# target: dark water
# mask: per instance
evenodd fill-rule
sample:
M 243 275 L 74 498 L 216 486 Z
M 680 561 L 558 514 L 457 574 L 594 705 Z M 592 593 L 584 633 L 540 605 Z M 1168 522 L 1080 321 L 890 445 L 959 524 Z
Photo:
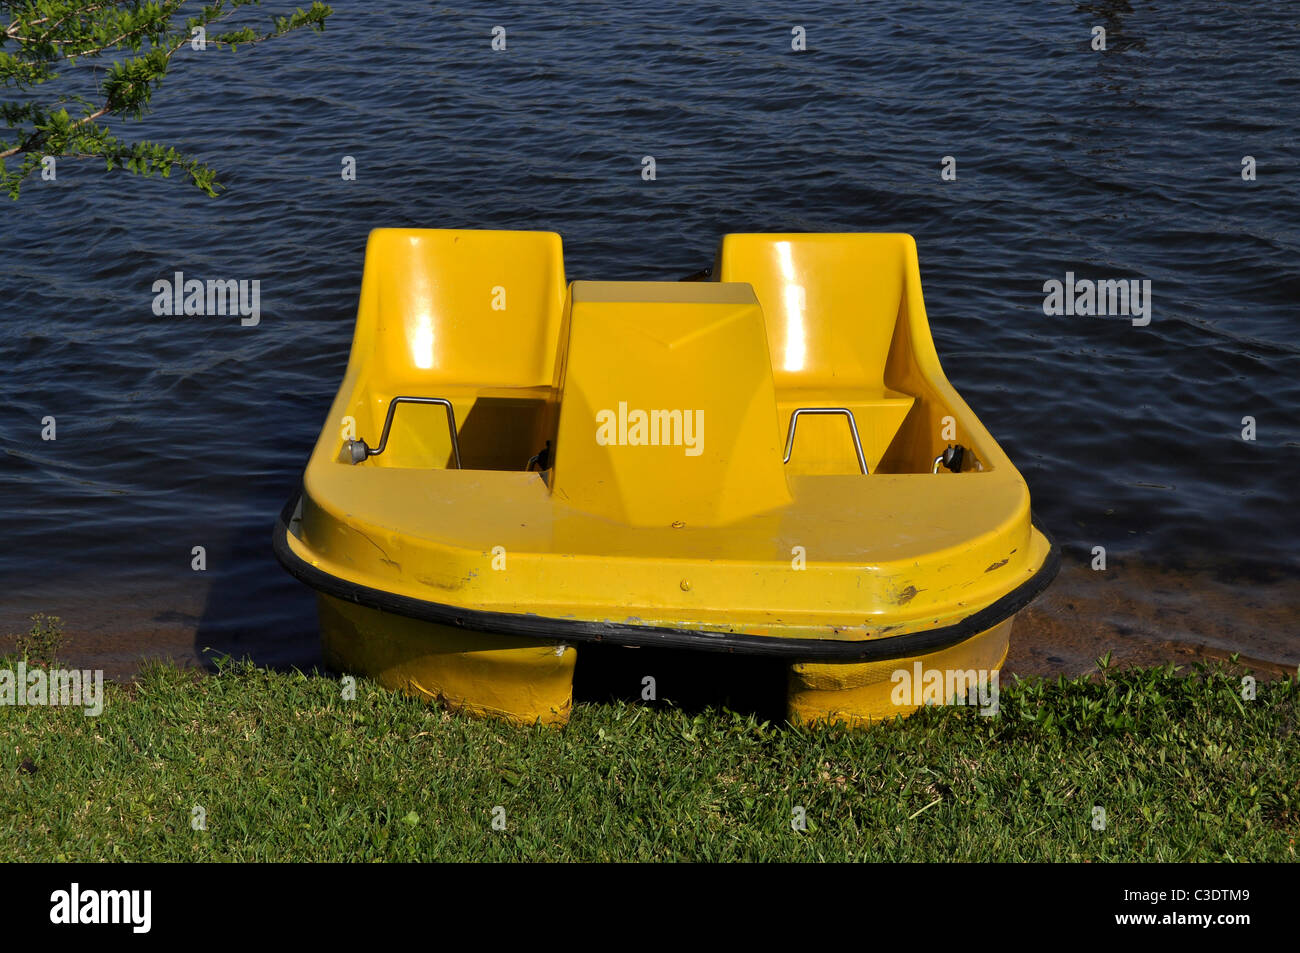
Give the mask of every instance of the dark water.
M 346 364 L 367 232 L 377 226 L 544 228 L 564 235 L 569 278 L 677 279 L 707 266 L 725 231 L 905 231 L 916 235 L 935 342 L 950 378 L 1027 477 L 1039 515 L 1077 563 L 1097 544 L 1108 548 L 1111 569 L 1079 585 L 1127 585 L 1128 605 L 1141 604 L 1153 578 L 1174 579 L 1145 635 L 1176 639 L 1204 597 L 1233 625 L 1197 637 L 1295 664 L 1300 515 L 1295 487 L 1300 456 L 1300 233 L 1297 132 L 1300 128 L 1300 7 L 1211 2 L 969 3 L 937 3 L 733 3 L 581 4 L 572 13 L 542 4 L 338 3 L 325 35 L 299 34 L 241 52 L 180 55 L 144 126 L 114 128 L 178 145 L 218 167 L 229 192 L 212 201 L 182 182 L 105 174 L 95 163 L 61 162 L 56 183 L 29 181 L 19 202 L 0 200 L 3 246 L 0 397 L 4 531 L 0 551 L 0 632 L 37 610 L 63 615 L 75 650 L 113 669 L 147 653 L 189 659 L 209 647 L 275 664 L 316 661 L 313 600 L 270 556 L 270 524 L 297 481 Z M 261 279 L 262 323 L 248 329 L 231 317 L 154 317 L 152 283 L 179 270 L 194 278 Z M 1043 315 L 1043 283 L 1065 275 L 1151 280 L 1152 321 Z M 1104 640 L 1128 634 L 1109 616 L 1064 625 Z M 807 28 L 808 52 L 790 51 L 793 25 Z M 507 51 L 489 49 L 493 25 L 507 26 Z M 942 156 L 956 157 L 958 181 L 940 181 Z M 1088 47 L 1094 25 L 1109 31 L 1106 53 Z M 342 155 L 357 157 L 357 181 L 340 179 Z M 191 547 L 206 546 L 207 572 L 191 570 Z M 657 158 L 657 181 L 641 180 L 641 156 Z M 1257 158 L 1258 181 L 1241 180 L 1244 155 Z M 57 418 L 57 441 L 40 440 L 45 415 Z M 1258 439 L 1240 439 L 1245 415 L 1257 419 Z

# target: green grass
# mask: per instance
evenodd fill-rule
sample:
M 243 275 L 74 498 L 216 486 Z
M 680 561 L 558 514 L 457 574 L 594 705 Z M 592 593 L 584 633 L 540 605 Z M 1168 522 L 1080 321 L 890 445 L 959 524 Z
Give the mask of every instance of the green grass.
M 856 732 L 763 723 L 722 710 L 692 715 L 667 705 L 583 704 L 566 729 L 520 729 L 446 712 L 360 681 L 350 702 L 333 678 L 226 664 L 216 676 L 150 666 L 135 684 L 108 685 L 104 714 L 97 718 L 64 708 L 0 708 L 0 840 L 5 858 L 28 860 L 953 860 L 1295 860 L 1300 814 L 1297 682 L 1260 682 L 1256 700 L 1242 701 L 1240 678 L 1216 667 L 1185 675 L 1168 668 L 1004 685 L 997 718 L 958 708 L 931 708 L 910 719 Z M 791 829 L 794 806 L 806 809 L 807 830 Z M 492 830 L 493 807 L 505 808 L 506 830 Z M 194 806 L 206 810 L 206 831 L 190 825 Z M 1106 829 L 1093 830 L 1094 805 L 1105 808 Z

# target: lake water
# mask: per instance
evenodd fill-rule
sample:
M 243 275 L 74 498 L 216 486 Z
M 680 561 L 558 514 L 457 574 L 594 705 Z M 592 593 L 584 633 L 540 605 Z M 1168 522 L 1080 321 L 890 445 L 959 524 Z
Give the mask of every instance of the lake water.
M 582 4 L 571 14 L 543 4 L 338 3 L 328 28 L 229 53 L 181 53 L 143 125 L 114 124 L 114 132 L 172 143 L 216 165 L 229 191 L 212 201 L 184 182 L 105 173 L 95 162 L 60 161 L 56 182 L 29 180 L 18 203 L 2 199 L 0 498 L 6 518 L 0 552 L 0 632 L 17 631 L 33 611 L 61 615 L 70 639 L 67 656 L 124 675 L 142 655 L 196 662 L 209 648 L 277 665 L 318 662 L 313 598 L 270 555 L 270 526 L 298 479 L 346 365 L 368 230 L 381 226 L 548 229 L 563 234 L 569 278 L 678 279 L 708 266 L 725 231 L 906 231 L 916 236 L 934 340 L 949 377 L 1028 479 L 1037 514 L 1066 550 L 1067 569 L 1013 637 L 1014 670 L 1080 671 L 1103 651 L 1142 661 L 1235 651 L 1293 668 L 1300 660 L 1300 508 L 1295 487 L 1300 456 L 1300 179 L 1300 7 L 1210 3 L 954 3 L 819 3 L 800 13 L 783 3 Z M 152 283 L 179 270 L 191 277 L 261 280 L 261 319 L 154 316 Z M 1151 319 L 1044 315 L 1044 283 L 1064 276 L 1150 280 Z M 1106 572 L 1087 566 L 1096 545 L 1108 549 Z M 206 547 L 207 571 L 191 570 L 191 548 Z M 807 52 L 791 50 L 792 27 L 806 28 Z M 493 26 L 506 26 L 507 50 L 491 50 Z M 342 156 L 356 157 L 356 181 L 341 179 Z M 57 441 L 41 440 L 43 417 L 56 417 Z M 1091 49 L 1093 26 L 1106 29 L 1107 51 Z M 656 181 L 641 179 L 644 155 L 656 157 Z M 1254 156 L 1258 178 L 1242 180 L 1242 157 Z M 943 156 L 956 160 L 956 181 L 940 178 Z M 1256 440 L 1242 439 L 1243 417 L 1255 418 Z

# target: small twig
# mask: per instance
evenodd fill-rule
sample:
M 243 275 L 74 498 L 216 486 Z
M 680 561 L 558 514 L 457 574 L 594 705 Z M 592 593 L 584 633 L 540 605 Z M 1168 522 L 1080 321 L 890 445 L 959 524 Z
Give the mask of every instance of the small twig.
M 942 801 L 942 797 L 939 797 L 914 813 L 908 817 L 909 821 L 915 818 L 925 811 L 934 806 Z

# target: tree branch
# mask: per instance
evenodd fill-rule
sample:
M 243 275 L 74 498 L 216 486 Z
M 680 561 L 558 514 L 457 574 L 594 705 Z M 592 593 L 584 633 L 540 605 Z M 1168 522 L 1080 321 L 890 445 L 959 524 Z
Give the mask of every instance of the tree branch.
M 22 182 L 36 171 L 41 155 L 72 158 L 98 156 L 107 159 L 109 171 L 120 163 L 138 174 L 167 173 L 175 165 L 188 171 L 197 186 L 212 196 L 219 187 L 213 170 L 194 158 L 153 142 L 124 143 L 96 121 L 108 115 L 138 119 L 147 112 L 153 95 L 168 74 L 171 58 L 192 40 L 191 28 L 211 29 L 247 6 L 260 4 L 260 0 L 212 0 L 180 25 L 173 23 L 185 0 L 164 0 L 143 4 L 128 0 L 79 4 L 73 0 L 61 15 L 56 12 L 63 3 L 24 3 L 28 19 L 17 13 L 0 35 L 0 51 L 9 39 L 17 42 L 16 54 L 0 52 L 0 86 L 28 90 L 60 78 L 60 62 L 74 62 L 79 57 L 96 58 L 111 50 L 131 51 L 108 64 L 95 98 L 64 94 L 40 101 L 0 103 L 1 111 L 18 139 L 12 146 L 0 141 L 0 181 L 16 199 Z M 219 50 L 260 43 L 306 26 L 319 32 L 333 10 L 316 0 L 307 9 L 274 18 L 270 29 L 260 33 L 251 27 L 205 36 L 207 44 Z M 5 170 L 5 160 L 15 156 L 26 156 L 15 170 Z M 70 102 L 85 113 L 74 120 L 66 109 Z M 11 9 L 19 4 L 1 4 Z

